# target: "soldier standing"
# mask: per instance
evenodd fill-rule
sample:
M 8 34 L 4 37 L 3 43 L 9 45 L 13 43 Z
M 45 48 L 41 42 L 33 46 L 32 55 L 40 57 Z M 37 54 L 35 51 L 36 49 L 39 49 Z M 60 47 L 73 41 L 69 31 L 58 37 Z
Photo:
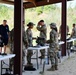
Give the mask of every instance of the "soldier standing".
M 73 27 L 71 35 L 72 38 L 76 38 L 76 24 L 73 24 Z
M 23 42 L 22 53 L 23 53 L 22 58 L 22 66 L 26 65 L 25 64 L 25 55 L 26 57 L 25 50 L 27 49 L 28 45 L 28 40 L 27 36 L 24 25 L 23 26 Z M 24 23 L 23 22 L 23 24 L 24 24 Z
M 50 26 L 51 30 L 52 29 L 50 33 L 50 40 L 49 40 L 46 42 L 50 44 L 49 55 L 51 61 L 51 65 L 52 65 L 50 69 L 47 70 L 50 71 L 58 70 L 58 58 L 57 53 L 59 48 L 58 43 L 58 37 L 57 28 L 55 23 L 51 23 Z
M 33 29 L 33 25 L 35 25 L 31 22 L 30 21 L 27 25 L 28 27 L 26 31 L 27 38 L 28 42 L 28 47 L 34 46 L 33 45 L 33 41 L 32 30 L 30 29 Z M 31 62 L 31 56 L 33 55 L 33 51 L 32 50 L 28 50 L 27 53 L 27 65 L 33 65 Z
M 69 26 L 67 24 L 66 29 L 66 35 L 68 35 L 69 31 Z M 61 37 L 61 25 L 59 29 L 60 39 Z
M 76 24 L 73 24 L 73 27 L 72 32 L 70 37 L 72 38 L 76 38 Z M 76 41 L 74 41 L 74 46 L 76 46 Z M 71 42 L 71 46 L 73 46 L 73 42 Z
M 40 20 L 38 23 L 37 28 L 38 31 L 40 31 L 40 38 L 44 38 L 45 42 L 46 41 L 47 35 L 46 36 L 47 32 L 47 28 L 45 24 L 44 25 L 44 20 Z M 43 59 L 45 56 L 45 50 L 40 50 L 41 54 L 41 56 L 39 58 Z
M 3 42 L 2 36 L 0 34 L 0 56 L 2 52 Z
M 23 42 L 22 53 L 22 66 L 24 66 L 25 62 L 25 51 L 28 46 L 28 42 L 26 32 L 25 33 L 24 21 L 23 23 L 23 34 L 22 39 L 23 37 L 22 42 Z M 11 53 L 14 53 L 14 27 L 10 32 L 10 44 L 11 46 L 10 47 Z M 14 62 L 13 64 L 13 57 L 10 61 L 10 67 L 11 71 L 13 67 Z

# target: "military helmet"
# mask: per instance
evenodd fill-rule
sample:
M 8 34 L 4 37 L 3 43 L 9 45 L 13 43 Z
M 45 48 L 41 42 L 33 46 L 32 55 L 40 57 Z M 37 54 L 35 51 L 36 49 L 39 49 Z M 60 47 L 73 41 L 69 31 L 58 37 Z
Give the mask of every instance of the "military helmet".
M 52 23 L 51 22 L 50 27 L 55 28 L 56 28 L 56 23 Z
M 30 22 L 26 25 L 29 26 L 31 26 L 36 25 L 32 22 Z

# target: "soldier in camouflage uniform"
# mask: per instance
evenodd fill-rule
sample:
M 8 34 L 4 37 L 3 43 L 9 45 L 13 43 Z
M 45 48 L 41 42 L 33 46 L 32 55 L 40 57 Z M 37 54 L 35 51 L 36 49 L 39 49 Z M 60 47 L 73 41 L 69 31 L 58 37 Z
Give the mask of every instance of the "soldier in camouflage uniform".
M 8 43 L 10 48 L 10 53 L 13 54 L 14 52 L 14 27 L 10 32 L 10 39 Z M 13 63 L 14 59 L 12 59 L 14 58 L 10 59 L 10 69 L 13 70 L 13 66 L 14 62 Z
M 34 45 L 32 44 L 33 42 L 32 30 L 30 29 L 32 29 L 34 24 L 31 22 L 30 21 L 27 25 L 28 27 L 26 31 L 27 38 L 28 42 L 28 46 L 30 47 Z M 27 65 L 32 65 L 31 60 L 31 56 L 33 55 L 33 51 L 32 50 L 28 50 L 27 53 Z
M 73 24 L 73 27 L 72 32 L 70 38 L 76 38 L 76 24 Z M 74 41 L 74 46 L 76 46 L 76 41 Z M 73 47 L 73 42 L 71 43 L 72 45 Z
M 25 51 L 28 46 L 27 34 L 26 36 L 26 34 L 24 24 L 23 27 L 23 37 L 22 35 L 23 39 L 23 43 L 22 54 L 23 52 L 22 57 L 22 66 L 24 66 L 25 62 Z M 11 54 L 15 53 L 14 52 L 14 27 L 10 32 L 10 44 L 11 46 L 10 45 Z M 10 67 L 12 71 L 12 67 L 14 63 L 13 64 L 13 59 L 11 59 L 10 62 Z
M 66 29 L 66 35 L 68 35 L 69 31 L 69 26 L 67 24 Z M 61 38 L 61 27 L 60 25 L 59 32 Z
M 50 71 L 58 70 L 58 58 L 57 53 L 59 48 L 58 41 L 58 37 L 57 28 L 55 23 L 51 23 L 50 26 L 51 30 L 52 29 L 50 33 L 50 40 L 49 40 L 46 42 L 50 44 L 49 55 L 49 57 L 51 61 L 51 68 L 47 70 Z
M 38 23 L 37 28 L 38 31 L 40 31 L 40 38 L 44 38 L 46 42 L 47 34 L 47 28 L 45 24 L 44 25 L 44 20 L 40 20 Z M 43 59 L 45 56 L 45 50 L 40 50 L 41 54 L 41 56 L 39 58 Z M 44 42 L 43 41 L 43 43 L 44 43 Z
M 14 27 L 10 32 L 10 42 L 9 40 L 10 44 L 10 48 L 12 54 L 14 51 Z
M 71 38 L 76 38 L 76 24 L 73 24 L 73 30 L 72 28 Z
M 22 58 L 22 62 L 23 60 L 22 64 L 25 65 L 25 55 L 26 57 L 25 52 L 26 48 L 27 50 L 28 44 L 28 40 L 26 32 L 24 26 L 23 27 L 23 46 L 22 51 L 23 53 Z

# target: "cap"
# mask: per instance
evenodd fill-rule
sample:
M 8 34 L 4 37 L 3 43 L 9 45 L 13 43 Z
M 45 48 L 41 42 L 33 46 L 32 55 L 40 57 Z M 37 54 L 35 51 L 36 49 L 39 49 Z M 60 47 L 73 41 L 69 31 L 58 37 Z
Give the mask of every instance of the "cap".
M 30 22 L 26 25 L 29 26 L 31 26 L 36 25 L 32 22 Z
M 52 28 L 56 28 L 56 23 L 51 23 L 50 25 Z

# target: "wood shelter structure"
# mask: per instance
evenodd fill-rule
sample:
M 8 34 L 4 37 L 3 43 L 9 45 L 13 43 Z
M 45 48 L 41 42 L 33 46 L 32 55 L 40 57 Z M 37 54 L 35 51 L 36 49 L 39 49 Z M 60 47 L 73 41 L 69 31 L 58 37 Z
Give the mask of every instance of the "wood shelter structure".
M 10 4 L 14 5 L 14 52 L 16 55 L 14 62 L 14 74 L 17 75 L 15 74 L 20 75 L 22 75 L 22 32 L 24 17 L 24 9 L 36 7 L 41 6 L 52 4 L 59 3 L 61 2 L 62 4 L 62 11 L 61 16 L 62 14 L 61 21 L 62 25 L 61 30 L 61 40 L 65 42 L 65 43 L 62 47 L 62 56 L 65 56 L 66 54 L 66 31 L 67 17 L 67 1 L 71 1 L 69 0 L 0 0 L 0 3 Z

